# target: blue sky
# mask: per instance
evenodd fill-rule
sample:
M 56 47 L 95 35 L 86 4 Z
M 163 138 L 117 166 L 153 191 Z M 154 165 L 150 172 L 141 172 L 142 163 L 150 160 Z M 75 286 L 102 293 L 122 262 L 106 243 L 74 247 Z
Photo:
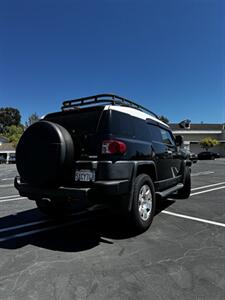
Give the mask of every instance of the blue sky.
M 40 0 L 36 1 L 26 0 L 11 0 L 9 1 L 0 1 L 0 106 L 11 106 L 20 109 L 23 123 L 33 111 L 41 115 L 60 109 L 62 100 L 80 97 L 105 92 L 112 92 L 137 101 L 160 115 L 166 115 L 172 123 L 188 118 L 193 122 L 225 123 L 225 1 L 221 0 L 64 0 Z

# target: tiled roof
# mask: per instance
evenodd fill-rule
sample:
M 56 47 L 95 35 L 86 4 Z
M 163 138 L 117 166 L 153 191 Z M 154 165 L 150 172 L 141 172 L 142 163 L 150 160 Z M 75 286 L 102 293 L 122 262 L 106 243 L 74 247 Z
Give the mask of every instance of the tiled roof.
M 15 151 L 15 149 L 11 143 L 5 143 L 1 145 L 0 146 L 0 151 Z
M 0 135 L 0 142 L 4 143 L 8 143 L 8 139 L 5 137 Z

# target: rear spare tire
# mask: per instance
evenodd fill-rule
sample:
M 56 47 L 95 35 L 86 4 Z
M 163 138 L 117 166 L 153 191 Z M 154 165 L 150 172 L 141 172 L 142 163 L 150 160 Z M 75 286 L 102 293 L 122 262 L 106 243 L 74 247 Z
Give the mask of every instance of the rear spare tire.
M 47 121 L 39 121 L 30 126 L 23 134 L 18 144 L 16 151 L 16 160 L 17 168 L 22 180 L 23 181 L 32 185 L 42 186 L 47 185 L 58 185 L 62 180 L 66 178 L 71 169 L 74 155 L 74 148 L 72 139 L 68 131 L 63 127 L 58 124 Z

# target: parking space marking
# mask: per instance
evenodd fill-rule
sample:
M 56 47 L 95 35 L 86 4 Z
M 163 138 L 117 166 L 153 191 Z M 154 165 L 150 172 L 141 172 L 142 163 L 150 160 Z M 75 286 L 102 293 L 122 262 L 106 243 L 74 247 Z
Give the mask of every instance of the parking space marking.
M 5 199 L 17 197 L 19 197 L 19 194 L 14 195 L 2 196 L 1 195 L 0 200 Z
M 193 193 L 190 194 L 190 197 L 196 195 L 206 193 L 217 190 L 224 189 L 225 187 L 225 186 L 221 186 L 223 187 L 219 187 L 207 190 L 197 192 Z
M 46 223 L 51 220 L 49 219 L 50 220 L 45 219 L 47 220 L 43 220 L 32 222 L 19 225 L 17 225 L 9 227 L 2 228 L 0 229 L 0 233 L 8 231 L 15 230 L 28 227 L 41 224 Z
M 62 224 L 58 225 L 55 225 L 39 229 L 37 229 L 21 233 L 11 235 L 4 238 L 0 238 L 0 242 L 4 242 L 12 239 L 19 238 L 32 235 L 39 233 L 56 229 L 66 227 L 70 225 L 72 225 L 85 221 L 90 220 L 90 218 L 85 218 L 81 220 L 76 220 Z
M 3 181 L 14 180 L 14 177 L 10 178 L 6 178 L 0 179 Z
M 5 185 L 0 185 L 0 189 L 1 188 L 14 187 L 14 184 L 7 184 Z
M 225 182 L 221 182 L 219 183 L 213 184 L 199 187 L 191 189 L 191 191 L 193 191 L 197 190 L 211 187 L 219 185 L 225 184 Z
M 80 219 L 78 219 L 63 223 L 50 226 L 42 228 L 30 230 L 25 232 L 13 234 L 2 238 L 0 238 L 0 242 L 4 242 L 13 239 L 27 236 L 32 235 L 43 232 L 65 227 L 93 219 L 94 218 L 96 217 L 92 216 L 84 216 L 87 214 L 87 210 L 82 212 L 74 213 L 69 216 L 71 217 L 76 216 L 80 216 L 85 215 Z M 0 229 L 0 233 L 2 232 L 11 231 L 17 229 L 23 228 L 40 224 L 48 223 L 55 220 L 51 219 L 45 219 L 47 220 L 42 220 L 19 225 L 15 226 L 8 227 Z
M 203 171 L 205 172 L 193 173 L 192 172 L 191 176 L 198 176 L 203 175 L 207 175 L 215 173 L 216 172 L 210 171 Z
M 223 223 L 212 221 L 204 219 L 193 217 L 181 214 L 175 213 L 168 211 L 164 210 L 160 212 L 162 212 L 162 213 L 174 216 L 181 218 L 187 219 L 200 222 L 204 223 L 218 226 L 223 227 L 225 227 L 225 224 Z
M 17 201 L 20 200 L 27 199 L 27 197 L 20 197 L 16 198 L 8 199 L 0 200 L 0 203 L 9 202 L 17 200 Z
M 16 230 L 19 229 L 29 227 L 36 225 L 47 223 L 54 221 L 54 219 L 48 218 L 49 219 L 45 219 L 28 223 L 18 225 L 2 228 L 0 229 L 0 233 L 8 231 Z M 76 212 L 69 215 L 69 217 L 80 216 L 87 214 L 87 211 L 83 211 L 81 212 Z M 58 225 L 56 226 L 60 226 L 64 224 L 65 223 Z

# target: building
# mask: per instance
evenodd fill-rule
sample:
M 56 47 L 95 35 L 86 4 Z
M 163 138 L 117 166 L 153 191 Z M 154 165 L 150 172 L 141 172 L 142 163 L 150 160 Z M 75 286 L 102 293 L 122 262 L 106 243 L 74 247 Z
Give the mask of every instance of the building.
M 8 163 L 14 159 L 15 157 L 15 148 L 11 145 L 13 144 L 9 143 L 8 139 L 2 136 L 0 136 L 0 157 L 3 157 L 5 159 L 6 163 Z
M 0 136 L 0 146 L 5 143 L 8 143 L 8 139 L 2 136 Z
M 188 129 L 184 128 L 180 128 L 179 124 L 170 124 L 170 128 L 171 127 L 174 134 L 175 135 L 182 135 L 184 140 L 184 146 L 189 150 L 197 154 L 202 151 L 205 151 L 200 147 L 200 142 L 203 138 L 210 137 L 214 138 L 218 140 L 220 144 L 212 148 L 212 151 L 220 153 L 220 155 L 225 157 L 225 124 L 203 124 L 205 123 L 197 124 L 193 124 L 191 123 L 189 128 Z

